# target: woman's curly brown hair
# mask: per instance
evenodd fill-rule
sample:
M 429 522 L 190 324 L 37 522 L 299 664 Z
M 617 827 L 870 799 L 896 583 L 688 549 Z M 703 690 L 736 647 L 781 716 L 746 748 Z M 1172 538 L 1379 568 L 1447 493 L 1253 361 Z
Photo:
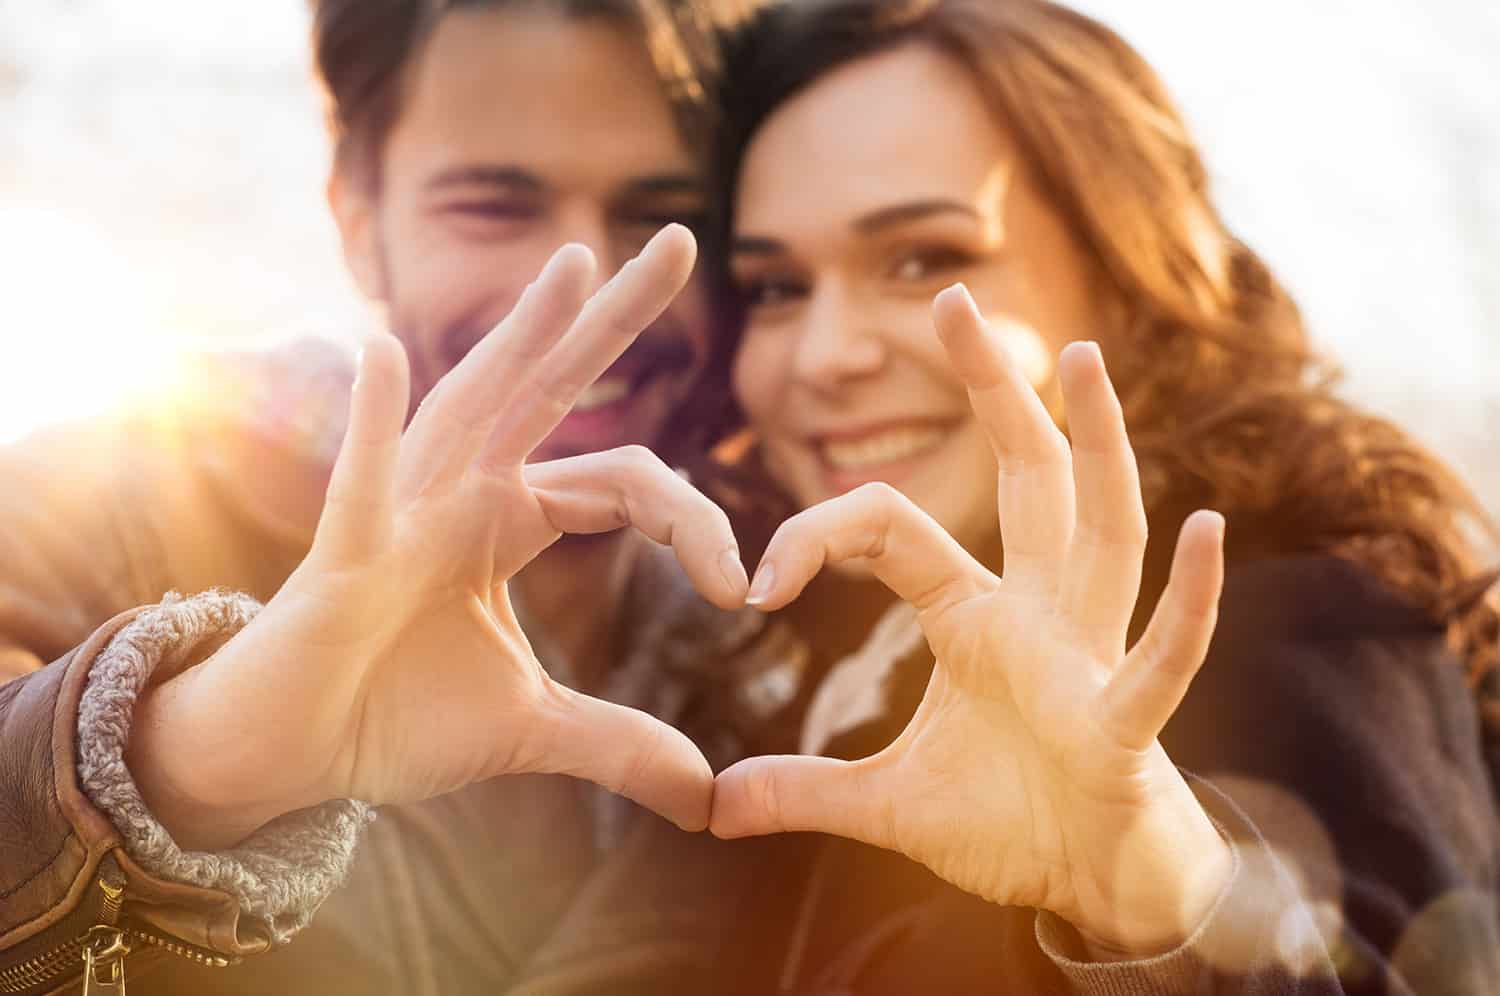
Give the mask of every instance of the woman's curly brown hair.
M 727 238 L 738 162 L 754 133 L 774 109 L 809 83 L 841 64 L 911 41 L 937 46 L 969 68 L 1053 204 L 1094 258 L 1119 310 L 1117 326 L 1099 337 L 1127 414 L 1150 504 L 1212 505 L 1272 544 L 1273 553 L 1334 553 L 1366 566 L 1446 628 L 1475 685 L 1496 669 L 1497 614 L 1483 560 L 1496 535 L 1479 504 L 1458 477 L 1396 427 L 1336 397 L 1337 370 L 1311 351 L 1298 309 L 1261 259 L 1230 232 L 1211 201 L 1206 167 L 1165 87 L 1150 66 L 1114 32 L 1086 16 L 1042 0 L 808 0 L 766 8 L 726 44 L 723 134 L 716 160 L 726 206 L 717 237 Z M 723 366 L 734 345 L 725 335 Z

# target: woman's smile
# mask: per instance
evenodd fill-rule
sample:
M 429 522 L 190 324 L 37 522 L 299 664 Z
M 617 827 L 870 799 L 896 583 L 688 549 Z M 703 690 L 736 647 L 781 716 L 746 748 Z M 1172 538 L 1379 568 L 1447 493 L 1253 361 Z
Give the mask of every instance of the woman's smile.
M 961 420 L 957 418 L 906 418 L 867 423 L 861 426 L 826 431 L 810 436 L 804 444 L 819 463 L 826 489 L 831 494 L 842 493 L 867 482 L 882 481 L 897 485 L 923 467 L 953 436 Z

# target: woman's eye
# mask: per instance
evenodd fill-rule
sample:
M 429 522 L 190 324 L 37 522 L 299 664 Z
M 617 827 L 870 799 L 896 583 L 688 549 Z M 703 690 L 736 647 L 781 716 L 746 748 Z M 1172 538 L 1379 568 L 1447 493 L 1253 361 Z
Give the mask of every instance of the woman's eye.
M 794 278 L 770 276 L 739 281 L 737 287 L 740 299 L 747 308 L 754 309 L 771 308 L 804 297 L 807 292 L 806 284 Z
M 917 282 L 949 275 L 973 262 L 972 254 L 956 249 L 939 248 L 908 251 L 897 257 L 890 269 L 890 277 L 905 282 Z

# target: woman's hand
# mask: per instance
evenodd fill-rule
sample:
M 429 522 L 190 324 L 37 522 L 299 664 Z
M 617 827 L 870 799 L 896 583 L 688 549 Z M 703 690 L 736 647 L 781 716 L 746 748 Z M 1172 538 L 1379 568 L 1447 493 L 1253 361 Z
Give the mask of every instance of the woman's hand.
M 1147 526 L 1137 473 L 1121 413 L 1096 346 L 1075 343 L 1062 353 L 1059 369 L 1072 435 L 1071 447 L 963 288 L 952 288 L 935 301 L 936 327 L 997 454 L 1005 562 L 1003 580 L 984 568 L 912 503 L 887 485 L 869 485 L 809 509 L 785 522 L 766 549 L 750 600 L 769 611 L 790 602 L 825 564 L 858 560 L 915 608 L 937 662 L 923 700 L 905 731 L 882 753 L 856 762 L 810 757 L 764 757 L 739 762 L 718 777 L 710 828 L 723 838 L 788 830 L 820 830 L 906 853 L 950 882 L 999 904 L 1046 908 L 1067 919 L 1098 947 L 1123 953 L 1151 954 L 1178 945 L 1211 909 L 1232 871 L 1230 852 L 1156 739 L 1203 660 L 1214 628 L 1222 576 L 1222 519 L 1214 513 L 1196 513 L 1182 528 L 1168 587 L 1143 638 L 1126 653 L 1126 632 L 1139 589 Z
M 523 468 L 523 460 L 567 413 L 575 399 L 667 305 L 690 277 L 696 248 L 686 229 L 671 225 L 592 297 L 594 259 L 580 246 L 560 250 L 502 323 L 432 390 L 403 434 L 409 388 L 405 353 L 388 335 L 372 339 L 365 347 L 345 438 L 310 555 L 250 625 L 205 662 L 171 679 L 144 702 L 130 749 L 132 771 L 152 807 L 185 846 L 224 846 L 283 812 L 342 796 L 380 803 L 418 800 L 507 772 L 561 772 L 596 781 L 692 829 L 707 825 L 712 775 L 699 751 L 680 733 L 643 713 L 587 697 L 554 682 L 540 667 L 510 608 L 504 583 L 564 532 L 599 532 L 630 524 L 672 547 L 704 596 L 726 608 L 742 604 L 747 581 L 724 513 L 642 449 L 626 449 Z

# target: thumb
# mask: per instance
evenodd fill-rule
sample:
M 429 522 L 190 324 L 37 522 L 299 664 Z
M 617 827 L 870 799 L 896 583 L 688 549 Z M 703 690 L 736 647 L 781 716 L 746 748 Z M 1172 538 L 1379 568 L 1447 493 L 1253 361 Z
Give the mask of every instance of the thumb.
M 719 774 L 714 789 L 710 828 L 717 837 L 732 838 L 790 831 L 819 831 L 858 840 L 880 847 L 891 848 L 889 820 L 880 817 L 883 796 L 875 790 L 875 769 L 868 760 L 853 762 L 813 756 L 763 756 L 740 761 Z
M 645 712 L 584 695 L 556 682 L 551 682 L 549 716 L 542 725 L 541 742 L 535 744 L 537 761 L 530 769 L 538 772 L 564 774 L 588 780 L 650 809 L 687 831 L 698 831 L 707 827 L 713 789 L 713 773 L 698 747 L 683 733 Z

